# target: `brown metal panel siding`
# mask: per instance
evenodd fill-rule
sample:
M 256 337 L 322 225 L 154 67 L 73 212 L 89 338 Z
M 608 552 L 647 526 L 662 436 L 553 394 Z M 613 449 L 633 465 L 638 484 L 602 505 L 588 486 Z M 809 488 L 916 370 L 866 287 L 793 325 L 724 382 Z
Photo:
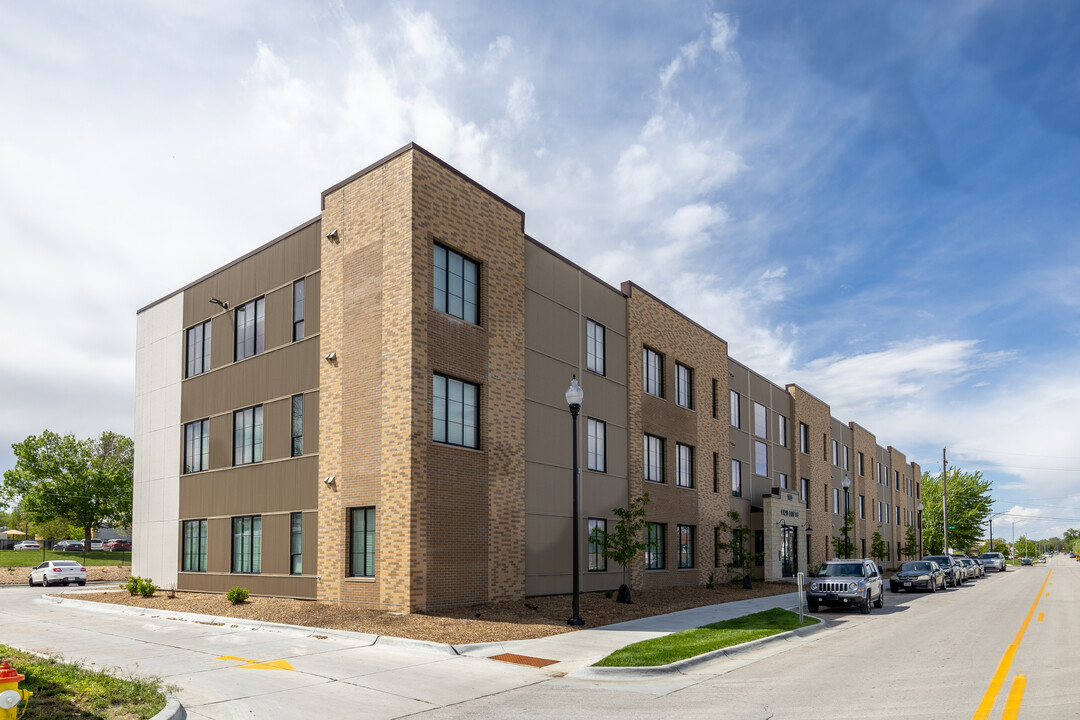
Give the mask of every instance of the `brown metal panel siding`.
M 318 573 L 318 511 L 313 511 L 303 512 L 301 545 L 302 559 L 302 572 L 306 575 L 314 575 Z
M 317 272 L 307 276 L 305 283 L 305 337 L 316 335 L 320 332 L 320 325 L 321 273 Z
M 181 519 L 254 514 L 308 510 L 316 507 L 318 456 L 305 456 L 273 462 L 266 462 L 183 476 L 180 481 L 180 498 L 179 515 Z
M 219 469 L 231 467 L 233 458 L 234 440 L 233 429 L 233 413 L 227 413 L 210 418 L 210 429 L 209 433 L 210 443 L 210 468 Z M 184 483 L 181 482 L 181 497 L 184 490 Z M 183 442 L 183 435 L 180 441 Z
M 303 454 L 308 456 L 319 452 L 319 391 L 304 393 L 304 401 Z
M 213 316 L 211 326 L 211 369 L 226 367 L 233 362 L 235 349 L 235 316 L 233 312 L 220 312 Z M 218 306 L 210 306 L 216 310 Z
M 275 514 L 263 514 L 261 523 L 262 541 L 262 550 L 261 567 L 262 573 L 271 574 L 289 574 L 290 566 L 290 513 L 277 513 Z
M 232 539 L 231 518 L 227 517 L 208 518 L 207 525 L 207 573 L 227 573 L 231 571 L 231 543 Z M 182 573 L 181 578 L 185 577 Z
M 217 574 L 209 573 L 180 573 L 178 581 L 178 589 L 196 592 L 225 593 L 233 587 L 240 586 L 248 590 L 252 596 L 284 597 L 310 600 L 315 599 L 317 582 L 316 577 L 296 576 L 274 576 L 263 574 Z
M 291 396 L 280 400 L 263 404 L 263 462 L 291 457 Z
M 292 342 L 293 294 L 293 287 L 291 283 L 265 294 L 265 348 L 275 348 Z

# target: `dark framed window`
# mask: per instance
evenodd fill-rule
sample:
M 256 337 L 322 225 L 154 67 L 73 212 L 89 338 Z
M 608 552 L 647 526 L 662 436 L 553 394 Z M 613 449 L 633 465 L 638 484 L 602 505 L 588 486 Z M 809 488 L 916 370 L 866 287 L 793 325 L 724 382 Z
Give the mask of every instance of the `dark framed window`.
M 209 420 L 205 419 L 185 424 L 184 449 L 184 473 L 191 473 L 209 470 Z
M 605 344 L 605 326 L 587 318 L 586 323 L 586 369 L 601 375 L 606 375 Z
M 647 570 L 657 570 L 665 568 L 665 524 L 647 522 L 645 527 L 646 533 L 646 539 L 645 562 Z
M 745 551 L 743 531 L 735 528 L 732 532 L 731 543 L 732 563 L 736 565 L 741 565 Z
M 695 559 L 694 526 L 684 525 L 677 525 L 677 546 L 678 568 L 682 569 L 695 568 Z
M 760 476 L 769 477 L 768 460 L 768 448 L 765 442 L 754 440 L 754 473 Z
M 840 490 L 837 488 L 833 488 L 833 514 L 840 514 Z
M 693 370 L 687 366 L 680 363 L 676 363 L 676 402 L 679 406 L 690 409 L 693 409 Z
M 664 440 L 656 436 L 644 434 L 644 479 L 648 481 L 664 483 Z
M 731 484 L 732 496 L 741 497 L 742 493 L 742 462 L 736 459 L 731 459 Z
M 588 518 L 588 572 L 606 571 L 606 559 L 603 554 L 606 535 L 606 519 L 594 518 Z
M 756 567 L 764 567 L 764 530 L 754 530 L 755 540 L 755 546 L 754 550 L 755 554 L 754 558 Z
M 293 341 L 302 340 L 305 336 L 305 279 L 301 278 L 293 283 L 293 328 L 292 337 Z
M 241 465 L 262 462 L 263 437 L 263 409 L 261 405 L 234 412 L 234 465 Z
M 290 514 L 290 574 L 302 574 L 303 570 L 302 557 L 302 537 L 303 515 L 301 512 L 294 512 Z
M 777 444 L 786 448 L 788 443 L 787 436 L 787 418 L 783 415 L 778 415 L 778 425 Z
M 587 469 L 596 472 L 606 472 L 606 422 L 592 418 L 587 418 Z
M 301 394 L 291 397 L 291 457 L 297 457 L 303 455 L 303 424 L 304 396 Z
M 766 407 L 760 403 L 753 402 L 754 416 L 754 426 L 753 431 L 755 436 L 765 439 L 768 437 L 767 426 L 768 411 Z
M 265 298 L 258 298 L 236 308 L 235 313 L 235 352 L 234 359 L 238 361 L 263 352 L 264 348 L 265 320 Z
M 658 397 L 663 397 L 663 356 L 657 352 L 647 347 L 643 347 L 643 391 Z
M 849 446 L 843 445 L 843 469 L 848 471 L 850 462 L 850 450 Z
M 713 453 L 713 493 L 719 493 L 719 453 Z
M 676 485 L 680 487 L 694 488 L 694 447 L 676 442 L 677 460 L 677 464 Z
M 810 506 L 809 481 L 807 478 L 800 478 L 800 501 L 804 502 L 808 509 Z
M 211 344 L 211 321 L 208 320 L 186 330 L 186 350 L 185 377 L 193 377 L 210 370 Z
M 363 507 L 350 509 L 350 556 L 349 577 L 374 577 L 376 530 L 375 507 Z
M 782 489 L 789 489 L 788 486 L 789 482 L 788 475 L 784 473 L 778 473 L 778 477 L 779 487 Z
M 831 440 L 832 456 L 832 462 L 833 466 L 840 466 L 839 451 L 839 444 L 837 440 Z
M 860 476 L 865 476 L 865 469 L 864 454 L 861 452 L 857 452 L 857 471 Z
M 472 448 L 479 447 L 478 419 L 479 399 L 479 386 L 436 373 L 433 377 L 433 439 L 437 442 Z
M 741 428 L 741 397 L 737 391 L 731 389 L 730 394 L 730 405 L 731 425 L 732 427 Z
M 474 324 L 479 324 L 479 266 L 473 261 L 446 247 L 436 244 L 434 248 L 434 305 L 435 309 Z
M 261 573 L 261 516 L 257 515 L 232 517 L 232 572 L 256 574 Z
M 206 572 L 206 551 L 207 523 L 206 519 L 184 521 L 182 528 L 182 557 L 181 570 L 185 572 Z
M 865 495 L 858 495 L 858 503 L 859 519 L 865 519 Z
M 799 422 L 799 432 L 800 452 L 807 454 L 809 453 L 808 426 L 804 423 Z

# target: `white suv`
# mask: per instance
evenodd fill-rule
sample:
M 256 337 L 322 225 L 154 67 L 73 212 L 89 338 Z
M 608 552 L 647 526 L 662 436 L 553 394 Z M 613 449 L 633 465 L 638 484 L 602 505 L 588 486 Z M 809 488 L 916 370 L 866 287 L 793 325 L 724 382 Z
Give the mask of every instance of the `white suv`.
M 838 560 L 824 561 L 810 581 L 807 593 L 807 602 L 810 612 L 817 612 L 820 605 L 858 607 L 865 615 L 871 612 L 871 602 L 875 608 L 883 608 L 884 585 L 881 574 L 875 562 L 870 559 Z
M 980 555 L 979 560 L 986 569 L 995 569 L 1001 572 L 1006 571 L 1007 567 L 1006 559 L 1002 553 L 998 552 L 987 552 Z

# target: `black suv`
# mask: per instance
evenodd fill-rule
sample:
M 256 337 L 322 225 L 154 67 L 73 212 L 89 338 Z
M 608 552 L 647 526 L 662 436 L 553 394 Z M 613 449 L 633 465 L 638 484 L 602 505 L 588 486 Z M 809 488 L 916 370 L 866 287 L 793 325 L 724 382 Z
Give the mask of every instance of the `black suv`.
M 950 555 L 932 555 L 924 556 L 922 560 L 936 562 L 941 568 L 945 574 L 947 584 L 955 588 L 963 584 L 965 574 L 964 570 L 954 557 Z

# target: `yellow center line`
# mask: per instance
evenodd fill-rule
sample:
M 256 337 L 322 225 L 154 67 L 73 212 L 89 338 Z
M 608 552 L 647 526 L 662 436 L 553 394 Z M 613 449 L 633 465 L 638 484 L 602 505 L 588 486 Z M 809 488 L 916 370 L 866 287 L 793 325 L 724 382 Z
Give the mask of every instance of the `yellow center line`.
M 1006 701 L 1005 707 L 1002 716 L 1002 720 L 1016 720 L 1020 707 L 1026 684 L 1026 679 L 1024 673 L 1019 673 L 1013 680 Z
M 1028 626 L 1034 615 L 1035 610 L 1042 595 L 1050 576 L 1049 571 L 1018 632 L 1006 650 L 974 715 L 971 720 L 986 720 L 990 714 L 1010 669 L 1012 662 Z

